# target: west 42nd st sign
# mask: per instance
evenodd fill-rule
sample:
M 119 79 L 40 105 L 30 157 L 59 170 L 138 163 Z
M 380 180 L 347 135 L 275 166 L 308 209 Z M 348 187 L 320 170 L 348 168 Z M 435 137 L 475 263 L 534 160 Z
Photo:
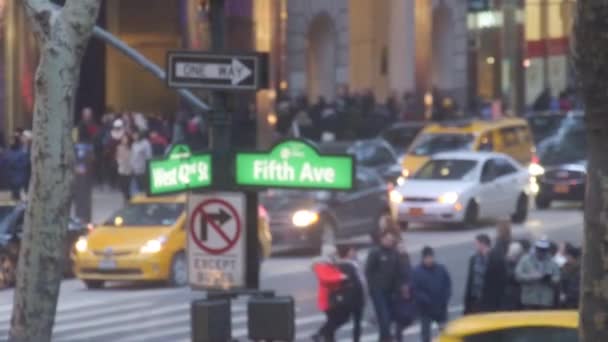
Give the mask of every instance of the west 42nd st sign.
M 300 140 L 287 140 L 275 146 L 269 153 L 236 153 L 236 181 L 237 185 L 253 187 L 268 188 L 276 187 L 281 188 L 322 189 L 349 190 L 353 188 L 354 162 L 353 157 L 348 155 L 321 155 L 312 145 Z
M 191 189 L 211 186 L 211 156 L 208 154 L 203 154 L 193 155 L 190 150 L 186 145 L 177 145 L 172 148 L 167 159 L 153 160 L 149 162 L 148 170 L 149 174 L 149 195 L 156 195 L 189 190 Z

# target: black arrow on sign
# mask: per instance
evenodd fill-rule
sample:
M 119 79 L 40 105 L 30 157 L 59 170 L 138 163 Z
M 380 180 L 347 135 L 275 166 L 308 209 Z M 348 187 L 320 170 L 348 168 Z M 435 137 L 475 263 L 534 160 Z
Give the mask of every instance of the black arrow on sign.
M 200 237 L 202 241 L 207 241 L 208 237 L 208 221 L 212 221 L 221 227 L 226 223 L 233 217 L 223 209 L 221 207 L 217 213 L 205 213 L 205 215 L 201 215 L 201 228 Z

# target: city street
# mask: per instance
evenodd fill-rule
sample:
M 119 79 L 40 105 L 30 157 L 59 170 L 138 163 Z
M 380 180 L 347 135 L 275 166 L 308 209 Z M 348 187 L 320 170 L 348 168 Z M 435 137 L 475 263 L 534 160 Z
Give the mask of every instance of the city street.
M 53 341 L 190 341 L 190 317 L 189 304 L 192 299 L 199 298 L 203 295 L 185 288 L 165 288 L 159 285 L 113 284 L 102 290 L 87 290 L 79 280 L 65 280 L 62 285 Z M 263 264 L 262 283 L 263 289 L 273 289 L 280 295 L 292 295 L 296 300 L 296 341 L 306 341 L 324 321 L 324 315 L 316 310 L 316 281 L 310 269 L 311 256 L 274 256 Z M 454 282 L 454 292 L 449 310 L 453 318 L 461 314 L 462 308 L 462 297 L 467 261 L 472 251 L 474 236 L 482 231 L 494 235 L 494 227 L 490 225 L 483 228 L 471 230 L 451 231 L 447 229 L 414 228 L 403 234 L 414 262 L 418 261 L 421 248 L 427 244 L 435 247 L 438 260 L 447 265 Z M 579 207 L 557 205 L 554 209 L 544 211 L 532 211 L 526 225 L 513 227 L 515 237 L 541 237 L 546 235 L 557 241 L 570 241 L 580 243 L 582 231 L 582 212 Z M 234 302 L 232 307 L 233 337 L 240 340 L 247 340 L 246 298 Z M 9 324 L 13 290 L 2 290 L 0 294 L 0 341 L 6 337 Z M 113 194 L 96 194 L 96 221 L 102 218 L 101 211 L 108 212 L 116 201 L 112 201 Z M 374 326 L 365 321 L 363 341 L 377 341 L 377 336 Z M 339 330 L 339 341 L 351 341 L 351 324 Z M 405 332 L 407 341 L 418 341 L 418 326 L 414 325 Z M 364 245 L 360 252 L 360 258 L 364 261 L 369 245 L 366 237 L 355 241 Z

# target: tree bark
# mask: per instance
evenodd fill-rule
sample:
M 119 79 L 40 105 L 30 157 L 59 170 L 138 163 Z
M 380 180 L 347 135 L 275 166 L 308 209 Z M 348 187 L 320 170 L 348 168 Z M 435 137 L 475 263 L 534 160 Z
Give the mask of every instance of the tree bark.
M 10 341 L 21 342 L 38 341 L 42 342 L 51 340 L 58 295 L 63 271 L 63 251 L 70 209 L 73 172 L 72 166 L 73 162 L 72 119 L 82 57 L 96 21 L 101 0 L 67 0 L 63 8 L 56 10 L 48 0 L 23 0 L 29 22 L 35 33 L 40 49 L 40 61 L 35 78 L 35 101 L 33 124 L 33 141 L 31 153 L 32 171 L 22 244 L 19 256 L 17 281 L 9 337 Z
M 572 52 L 582 97 L 585 105 L 585 116 L 589 148 L 587 188 L 585 203 L 585 223 L 582 284 L 581 289 L 580 341 L 586 342 L 608 341 L 608 154 L 605 149 L 608 145 L 608 2 L 604 0 L 578 0 L 577 5 L 576 18 L 574 26 L 574 43 Z

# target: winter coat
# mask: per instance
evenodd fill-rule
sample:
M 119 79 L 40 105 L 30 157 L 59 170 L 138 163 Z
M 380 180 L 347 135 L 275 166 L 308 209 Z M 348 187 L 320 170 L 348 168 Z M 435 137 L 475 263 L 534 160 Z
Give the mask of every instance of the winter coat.
M 505 291 L 501 307 L 503 311 L 504 310 L 511 311 L 516 311 L 521 309 L 521 286 L 519 282 L 516 278 L 515 271 L 519 260 L 507 261 L 507 282 L 505 287 Z
M 562 299 L 561 303 L 563 308 L 572 309 L 576 309 L 578 308 L 580 292 L 581 268 L 579 262 L 565 263 L 561 270 L 561 285 Z
M 145 174 L 146 170 L 147 161 L 152 157 L 152 149 L 150 144 L 147 139 L 142 139 L 137 141 L 132 144 L 131 155 L 131 163 L 132 171 L 134 175 L 141 175 Z
M 392 293 L 399 287 L 401 279 L 401 267 L 400 256 L 396 249 L 380 247 L 376 247 L 371 250 L 368 256 L 365 268 L 366 277 L 368 282 L 369 289 L 381 291 L 388 293 Z
M 24 187 L 28 182 L 28 176 L 30 173 L 30 159 L 29 154 L 20 148 L 16 149 L 12 148 L 7 150 L 4 156 L 5 171 L 5 175 L 7 178 L 7 184 L 12 187 Z
M 560 271 L 558 265 L 548 256 L 544 259 L 539 259 L 533 252 L 522 257 L 516 268 L 516 279 L 522 284 L 521 293 L 521 305 L 528 306 L 555 307 L 555 292 L 560 280 Z
M 317 277 L 318 283 L 318 294 L 317 292 L 318 307 L 320 311 L 325 312 L 330 309 L 330 303 L 329 301 L 330 293 L 339 287 L 345 276 L 335 265 L 327 262 L 318 262 L 313 265 L 313 271 Z
M 418 313 L 431 318 L 436 321 L 443 322 L 447 320 L 447 312 L 448 304 L 452 294 L 452 286 L 450 276 L 446 269 L 443 265 L 435 264 L 431 268 L 421 264 L 414 269 L 412 273 L 412 289 L 417 305 Z
M 117 148 L 116 153 L 117 170 L 119 175 L 128 176 L 126 175 L 131 175 L 132 171 L 131 162 L 131 149 L 129 146 L 120 144 Z
M 472 285 L 474 273 L 474 269 L 475 255 L 469 259 L 468 273 L 465 291 L 465 297 L 464 310 L 465 314 L 475 312 L 491 312 L 500 310 L 505 291 L 505 287 L 507 283 L 507 267 L 505 258 L 501 249 L 493 249 L 487 256 L 488 260 L 484 277 L 482 293 L 481 298 L 476 300 L 472 295 Z
M 336 264 L 336 266 L 345 277 L 334 291 L 339 293 L 344 296 L 345 304 L 345 308 L 348 312 L 352 312 L 354 310 L 360 310 L 363 308 L 365 299 L 364 285 L 358 273 L 357 267 L 354 262 L 346 261 L 341 261 Z

